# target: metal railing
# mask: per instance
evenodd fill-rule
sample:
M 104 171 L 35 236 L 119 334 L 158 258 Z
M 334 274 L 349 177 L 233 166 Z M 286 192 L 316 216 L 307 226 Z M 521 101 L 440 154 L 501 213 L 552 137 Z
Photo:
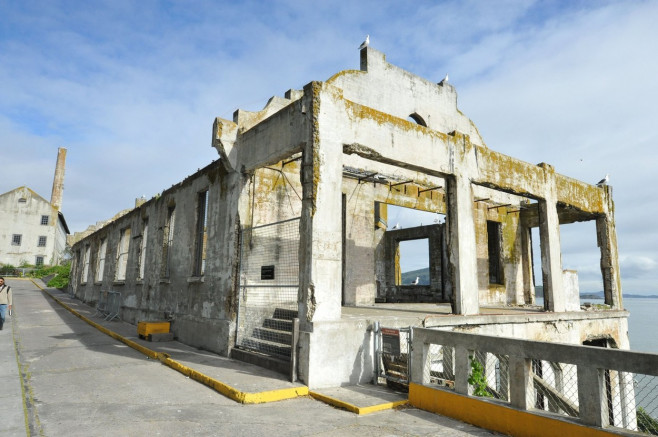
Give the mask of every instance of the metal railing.
M 658 436 L 658 355 L 616 349 L 540 342 L 420 328 L 414 328 L 412 338 L 411 379 L 413 383 L 435 387 L 440 390 L 450 390 L 463 395 L 475 396 L 534 412 L 567 416 L 585 425 L 620 428 Z

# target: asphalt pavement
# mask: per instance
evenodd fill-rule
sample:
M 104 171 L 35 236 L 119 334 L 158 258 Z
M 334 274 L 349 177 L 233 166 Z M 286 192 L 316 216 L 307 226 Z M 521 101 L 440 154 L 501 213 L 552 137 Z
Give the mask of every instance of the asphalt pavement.
M 306 389 L 266 370 L 182 345 L 178 342 L 150 343 L 137 339 L 135 326 L 121 321 L 104 322 L 93 318 L 93 308 L 55 289 L 48 289 L 39 281 L 6 278 L 13 291 L 14 310 L 0 333 L 0 435 L 5 436 L 225 436 L 352 436 L 485 436 L 493 433 L 461 422 L 406 406 L 360 415 L 321 402 L 309 395 L 302 395 Z M 397 404 L 401 395 L 372 386 L 327 389 L 324 395 L 345 400 L 346 404 Z M 236 402 L 232 392 L 250 395 L 259 400 L 258 394 L 296 393 L 289 399 L 253 404 Z M 148 348 L 159 355 L 154 359 L 139 348 Z M 222 394 L 224 386 L 234 390 Z

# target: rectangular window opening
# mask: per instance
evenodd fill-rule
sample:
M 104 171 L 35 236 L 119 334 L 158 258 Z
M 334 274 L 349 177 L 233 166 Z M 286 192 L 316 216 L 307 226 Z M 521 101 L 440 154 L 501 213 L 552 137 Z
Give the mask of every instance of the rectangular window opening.
M 140 249 L 139 258 L 139 279 L 143 279 L 145 272 L 145 259 L 147 246 L 148 226 L 148 219 L 144 219 L 142 225 L 142 232 Z
M 39 236 L 38 239 L 38 247 L 44 247 L 46 246 L 47 238 L 46 236 Z
M 49 223 L 49 216 L 47 215 L 42 215 L 41 218 L 41 225 L 48 225 Z
M 429 242 L 428 238 L 420 238 L 422 239 L 406 240 L 400 241 L 396 258 L 396 281 L 397 285 L 430 285 L 429 274 Z
M 86 283 L 88 279 L 90 259 L 90 246 L 86 244 L 85 249 L 84 256 L 82 264 L 81 283 Z
M 103 280 L 103 276 L 105 264 L 105 259 L 107 244 L 107 239 L 103 238 L 100 243 L 97 255 L 97 265 L 95 281 L 100 282 Z
M 12 237 L 12 245 L 19 246 L 21 245 L 22 239 L 22 234 L 13 234 Z
M 44 256 L 36 256 L 35 261 L 35 265 L 38 266 L 43 266 L 44 264 Z
M 166 222 L 163 231 L 162 261 L 161 277 L 165 278 L 169 278 L 171 269 L 171 249 L 173 241 L 175 216 L 175 206 L 168 207 Z
M 208 190 L 206 190 L 198 193 L 197 206 L 197 221 L 195 241 L 194 275 L 199 276 L 203 275 L 205 271 L 206 257 L 207 229 L 208 194 Z
M 501 225 L 499 222 L 487 221 L 488 254 L 489 264 L 489 282 L 492 284 L 503 284 L 503 275 L 501 247 Z
M 119 281 L 125 280 L 126 276 L 127 264 L 131 231 L 130 227 L 120 230 L 120 235 L 119 242 L 117 250 L 117 260 L 116 273 L 115 278 Z

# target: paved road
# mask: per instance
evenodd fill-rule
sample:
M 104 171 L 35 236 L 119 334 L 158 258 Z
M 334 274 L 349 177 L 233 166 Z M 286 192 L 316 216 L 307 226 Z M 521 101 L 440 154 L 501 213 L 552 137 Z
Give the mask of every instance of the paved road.
M 360 416 L 336 409 L 309 397 L 258 405 L 239 404 L 122 344 L 77 318 L 47 296 L 28 280 L 9 280 L 14 292 L 14 314 L 0 333 L 0 406 L 2 413 L 0 436 L 155 436 L 159 435 L 206 436 L 275 436 L 485 436 L 493 433 L 463 423 L 412 408 L 387 411 Z

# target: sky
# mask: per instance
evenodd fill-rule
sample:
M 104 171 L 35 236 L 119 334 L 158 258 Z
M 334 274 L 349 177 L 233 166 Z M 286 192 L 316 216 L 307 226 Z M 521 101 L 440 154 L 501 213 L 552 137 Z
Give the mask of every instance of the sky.
M 560 173 L 594 184 L 609 172 L 614 195 L 623 292 L 658 295 L 658 204 L 653 176 L 658 166 L 658 1 L 506 1 L 258 1 L 20 1 L 0 0 L 0 194 L 25 184 L 49 200 L 58 146 L 68 148 L 62 210 L 72 232 L 134 206 L 135 197 L 156 195 L 219 157 L 210 144 L 214 117 L 231 118 L 234 109 L 260 110 L 270 97 L 315 80 L 325 80 L 340 70 L 359 68 L 359 45 L 369 33 L 372 47 L 385 53 L 389 62 L 437 83 L 447 72 L 458 92 L 458 108 L 476 123 L 488 147 L 531 163 L 548 162 Z M 579 271 L 581 292 L 602 289 L 594 225 L 588 223 L 561 226 L 563 267 Z

